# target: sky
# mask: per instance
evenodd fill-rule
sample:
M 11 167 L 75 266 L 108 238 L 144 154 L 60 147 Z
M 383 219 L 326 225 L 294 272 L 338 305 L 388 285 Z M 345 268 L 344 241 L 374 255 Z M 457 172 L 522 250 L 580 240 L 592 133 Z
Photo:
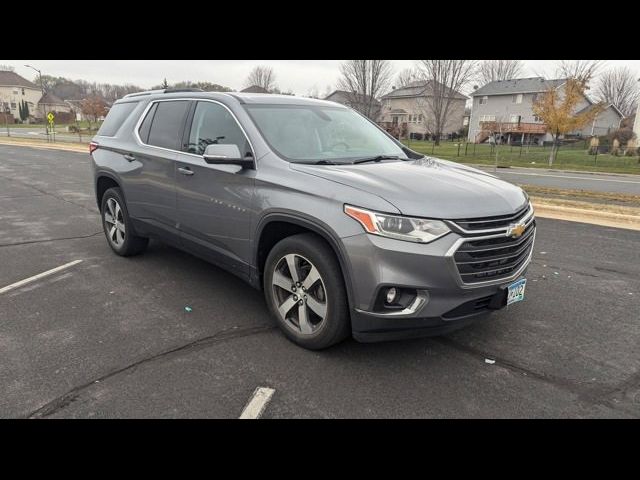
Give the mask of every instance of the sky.
M 268 65 L 274 68 L 277 86 L 283 91 L 291 91 L 297 95 L 308 95 L 315 88 L 320 95 L 328 89 L 334 89 L 340 75 L 339 68 L 342 60 L 170 60 L 163 61 L 159 60 L 0 60 L 0 65 L 12 65 L 18 74 L 30 80 L 37 76 L 36 72 L 23 65 L 31 65 L 41 70 L 43 74 L 65 77 L 73 80 L 80 79 L 101 83 L 134 84 L 146 89 L 161 83 L 166 76 L 169 84 L 187 80 L 194 81 L 207 81 L 240 90 L 244 87 L 244 82 L 251 69 L 257 65 Z M 523 76 L 547 75 L 552 77 L 557 60 L 524 60 L 525 70 Z M 640 78 L 640 60 L 608 60 L 604 67 L 629 66 Z M 396 72 L 415 66 L 416 60 L 391 60 Z

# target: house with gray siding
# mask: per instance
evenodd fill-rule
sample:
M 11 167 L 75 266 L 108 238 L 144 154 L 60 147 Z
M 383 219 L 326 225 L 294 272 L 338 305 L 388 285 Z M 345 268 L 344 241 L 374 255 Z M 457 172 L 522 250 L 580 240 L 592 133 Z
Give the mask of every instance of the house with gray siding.
M 534 102 L 549 89 L 562 89 L 566 83 L 566 79 L 554 79 L 548 80 L 541 77 L 526 78 L 494 81 L 474 91 L 472 95 L 472 109 L 469 124 L 468 142 L 480 143 L 487 141 L 492 130 L 500 130 L 503 142 L 539 143 L 545 141 L 551 141 L 552 137 L 542 119 L 536 116 L 533 111 Z M 595 135 L 604 135 L 618 128 L 623 116 L 615 106 L 609 105 L 591 124 L 576 132 L 570 132 L 574 136 L 589 137 Z M 595 107 L 594 103 L 588 96 L 584 96 L 576 107 L 576 113 Z
M 428 97 L 433 96 L 432 81 L 416 81 L 403 88 L 396 88 L 382 97 L 382 108 L 378 123 L 389 131 L 397 132 L 397 135 L 402 137 L 431 135 L 435 133 L 433 116 L 428 106 Z M 463 127 L 465 112 L 465 105 L 468 97 L 456 91 L 450 90 L 449 95 L 451 99 L 449 110 L 442 134 L 444 136 L 457 132 Z

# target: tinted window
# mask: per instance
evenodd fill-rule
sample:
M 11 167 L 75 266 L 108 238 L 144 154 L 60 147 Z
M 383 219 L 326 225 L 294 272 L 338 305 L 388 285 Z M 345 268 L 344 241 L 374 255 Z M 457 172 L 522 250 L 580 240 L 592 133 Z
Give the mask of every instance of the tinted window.
M 167 101 L 163 102 L 158 102 L 151 126 L 147 144 L 170 149 L 179 150 L 179 138 L 182 128 L 184 120 L 189 104 L 187 101 Z
M 148 139 L 151 125 L 158 104 L 154 103 L 147 113 L 139 129 L 139 136 L 143 143 L 148 143 Z
M 113 105 L 109 111 L 102 125 L 97 134 L 103 136 L 114 136 L 118 130 L 131 113 L 137 104 L 137 102 L 132 102 L 128 103 L 121 103 Z
M 234 118 L 226 108 L 218 104 L 209 102 L 198 102 L 195 110 L 189 137 L 188 152 L 200 155 L 204 153 L 207 145 L 214 144 L 233 144 L 237 145 L 242 155 L 246 156 L 251 154 L 251 150 L 247 139 Z

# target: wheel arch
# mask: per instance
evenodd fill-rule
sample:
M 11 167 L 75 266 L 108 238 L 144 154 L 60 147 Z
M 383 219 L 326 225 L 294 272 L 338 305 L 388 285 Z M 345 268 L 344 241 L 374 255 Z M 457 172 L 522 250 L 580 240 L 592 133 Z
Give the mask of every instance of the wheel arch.
M 101 205 L 104 194 L 109 188 L 115 187 L 119 188 L 124 198 L 124 192 L 121 184 L 117 178 L 113 174 L 106 172 L 101 172 L 96 173 L 95 186 L 95 190 L 97 206 L 99 211 L 101 210 Z M 125 200 L 126 203 L 126 197 Z
M 350 268 L 347 255 L 342 246 L 338 236 L 328 225 L 318 219 L 295 212 L 276 212 L 267 214 L 261 218 L 256 229 L 253 256 L 253 263 L 256 272 L 254 282 L 257 286 L 261 286 L 266 259 L 271 248 L 279 241 L 287 237 L 300 233 L 310 232 L 318 235 L 331 247 L 338 261 L 346 288 L 350 311 L 353 305 L 353 294 Z M 266 239 L 264 234 L 276 225 L 284 225 L 282 224 L 294 226 L 274 238 Z M 269 248 L 265 248 L 265 240 L 269 240 L 266 244 Z

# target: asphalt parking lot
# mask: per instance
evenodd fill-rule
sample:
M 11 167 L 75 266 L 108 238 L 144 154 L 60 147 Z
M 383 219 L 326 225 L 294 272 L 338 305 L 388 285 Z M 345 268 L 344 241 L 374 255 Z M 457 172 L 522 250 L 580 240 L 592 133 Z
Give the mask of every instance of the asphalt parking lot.
M 115 256 L 105 242 L 95 204 L 87 154 L 1 145 L 0 150 L 0 288 L 76 260 L 82 261 L 57 273 L 0 294 L 0 417 L 108 418 L 117 417 L 238 417 L 258 386 L 276 390 L 262 418 L 606 417 L 611 418 L 640 418 L 640 232 L 539 218 L 534 260 L 530 268 L 525 301 L 446 337 L 363 345 L 350 340 L 324 352 L 308 352 L 286 341 L 269 318 L 261 295 L 235 277 L 192 256 L 153 241 L 145 255 L 127 259 Z

